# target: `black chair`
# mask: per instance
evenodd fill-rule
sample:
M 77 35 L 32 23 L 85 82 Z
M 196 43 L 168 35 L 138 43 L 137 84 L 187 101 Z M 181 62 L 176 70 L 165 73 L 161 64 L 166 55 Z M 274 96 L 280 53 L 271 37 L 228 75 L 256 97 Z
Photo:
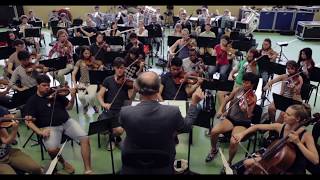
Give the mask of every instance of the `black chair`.
M 30 146 L 34 146 L 39 145 L 40 147 L 41 155 L 41 159 L 44 160 L 44 151 L 46 151 L 47 153 L 47 151 L 44 144 L 43 145 L 42 137 L 40 135 L 36 134 L 37 138 L 36 140 L 32 139 L 32 138 L 35 133 L 34 130 L 23 145 L 22 147 L 25 148 L 25 147 L 31 139 L 32 140 L 36 142 L 38 143 Z M 68 138 L 68 141 L 71 141 L 71 145 L 73 148 L 73 140 L 69 137 L 66 135 L 64 134 L 62 135 L 61 144 L 65 142 Z
M 310 97 L 312 92 L 315 88 L 316 89 L 316 93 L 314 101 L 314 107 L 316 104 L 317 96 L 320 83 L 320 75 L 319 77 L 320 72 L 320 68 L 319 67 L 316 67 L 312 68 L 312 69 L 310 73 L 310 81 L 316 82 L 319 84 L 315 85 L 312 85 L 311 83 L 311 90 Z
M 174 174 L 173 164 L 172 159 L 168 153 L 158 150 L 148 149 L 144 149 L 146 150 L 136 150 L 122 153 L 122 168 L 120 174 Z

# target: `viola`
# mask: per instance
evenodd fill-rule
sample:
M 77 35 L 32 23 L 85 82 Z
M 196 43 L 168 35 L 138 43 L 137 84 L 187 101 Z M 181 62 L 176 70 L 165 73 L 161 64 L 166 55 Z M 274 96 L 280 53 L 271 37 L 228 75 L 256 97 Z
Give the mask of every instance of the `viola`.
M 175 77 L 173 77 L 173 79 L 175 83 L 175 84 L 179 85 L 184 83 L 189 84 L 196 84 L 199 76 L 199 74 L 195 72 L 189 73 L 187 73 L 183 71 L 180 73 Z
M 123 84 L 124 86 L 124 84 L 129 87 L 132 88 L 133 86 L 134 80 L 129 78 L 127 78 L 123 75 L 124 76 L 120 77 L 115 76 L 115 80 L 117 84 L 121 84 L 122 85 Z
M 100 68 L 104 65 L 103 64 L 101 61 L 92 59 L 88 59 L 90 60 L 84 60 L 86 66 L 91 69 L 93 70 L 97 70 L 102 69 Z
M 244 92 L 244 96 L 241 97 L 239 101 L 239 105 L 241 109 L 248 109 L 248 107 L 254 104 L 255 104 L 255 95 L 253 90 L 251 89 L 250 89 L 246 92 Z

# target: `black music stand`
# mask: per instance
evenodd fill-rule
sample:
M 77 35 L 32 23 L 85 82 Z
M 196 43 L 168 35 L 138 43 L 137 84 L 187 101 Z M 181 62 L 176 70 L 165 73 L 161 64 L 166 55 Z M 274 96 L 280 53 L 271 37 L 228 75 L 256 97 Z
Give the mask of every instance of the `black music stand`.
M 33 27 L 35 28 L 26 28 L 25 31 L 25 37 L 36 37 L 40 38 L 41 34 L 41 28 L 37 27 Z
M 243 51 L 247 52 L 249 50 L 253 47 L 252 42 L 253 41 L 247 40 L 233 40 L 232 42 L 232 46 L 234 49 L 238 49 L 239 51 Z
M 205 65 L 216 66 L 216 56 L 212 56 L 208 54 L 206 54 L 200 57 L 202 58 Z
M 286 66 L 278 63 L 271 62 L 271 66 L 270 70 L 272 70 L 272 72 L 270 73 L 274 74 L 283 75 L 281 74 L 286 74 Z
M 120 36 L 106 36 L 106 43 L 110 45 L 119 45 L 123 46 L 124 42 L 123 43 L 123 38 Z
M 114 75 L 114 71 L 112 70 L 98 71 L 100 70 L 89 70 L 90 84 L 95 84 L 99 85 L 102 84 L 105 78 L 110 76 Z
M 113 62 L 116 57 L 120 57 L 124 58 L 126 54 L 124 51 L 116 52 L 111 52 L 113 51 L 104 53 L 103 63 L 106 64 L 113 64 Z
M 215 45 L 219 44 L 218 40 L 217 38 L 207 37 L 203 37 L 199 36 L 197 39 L 198 48 L 199 47 L 208 47 L 213 48 Z
M 270 58 L 266 55 L 262 56 L 257 60 L 257 62 L 259 69 L 260 72 L 265 71 L 268 73 L 268 80 L 271 77 L 273 77 L 274 69 L 273 71 L 274 65 L 270 60 Z M 267 99 L 270 104 L 271 102 L 267 97 L 267 91 L 264 91 L 263 88 L 265 85 L 264 83 L 262 86 L 262 96 L 260 100 L 261 100 L 261 107 L 263 107 L 265 99 L 266 101 Z M 277 69 L 276 71 L 278 72 L 278 73 L 283 71 L 283 68 L 284 67 L 275 65 Z
M 109 139 L 110 147 L 112 147 L 112 142 L 111 140 L 113 137 L 112 132 L 111 121 L 111 117 L 110 119 L 106 119 L 93 122 L 92 121 L 89 125 L 89 129 L 88 136 L 95 134 L 98 134 L 98 138 L 98 142 L 100 142 L 100 136 L 99 134 L 105 132 L 105 131 L 109 131 Z M 111 148 L 110 152 L 111 154 L 112 172 L 113 175 L 115 175 L 114 161 L 113 152 L 112 148 Z
M 315 107 L 318 93 L 318 91 L 320 83 L 320 75 L 319 77 L 320 72 L 320 68 L 318 67 L 313 67 L 311 71 L 309 77 L 310 75 L 310 81 L 317 82 L 318 82 L 318 85 L 316 86 L 314 85 L 315 90 L 316 88 L 316 93 L 314 101 L 314 105 Z M 310 98 L 311 94 L 310 92 L 308 99 Z
M 225 80 L 219 80 L 213 79 L 209 81 L 203 81 L 201 88 L 204 90 L 208 89 L 209 90 L 216 90 L 214 98 L 214 103 L 212 104 L 216 105 L 216 95 L 217 91 L 224 91 L 231 92 L 233 90 L 234 82 L 235 81 Z M 213 125 L 213 121 L 212 120 L 209 130 L 210 130 Z
M 273 93 L 274 104 L 275 104 L 276 109 L 280 110 L 284 112 L 285 112 L 288 107 L 292 105 L 298 104 L 302 104 L 302 102 L 295 100 L 291 99 L 293 98 L 288 98 L 278 94 Z
M 65 56 L 63 57 L 54 58 L 50 59 L 44 60 L 39 61 L 39 64 L 43 64 L 45 66 L 49 68 L 49 71 L 53 71 L 53 83 L 55 86 L 55 79 L 56 79 L 55 75 L 55 71 L 57 71 L 61 69 L 65 69 L 67 64 L 67 57 Z
M 90 38 L 88 37 L 72 37 L 68 39 L 71 43 L 72 45 L 77 46 L 82 46 L 84 45 L 89 46 L 91 45 Z
M 12 53 L 13 54 L 15 51 L 15 49 L 11 47 L 7 46 L 8 47 L 1 47 L 0 50 L 0 60 L 3 59 L 8 59 Z
M 175 36 L 169 36 L 167 37 L 168 39 L 167 44 L 169 47 L 173 45 L 176 41 L 182 38 L 183 37 Z
M 43 26 L 43 22 L 41 21 L 29 21 L 29 25 L 30 23 L 33 27 L 37 27 L 42 28 Z

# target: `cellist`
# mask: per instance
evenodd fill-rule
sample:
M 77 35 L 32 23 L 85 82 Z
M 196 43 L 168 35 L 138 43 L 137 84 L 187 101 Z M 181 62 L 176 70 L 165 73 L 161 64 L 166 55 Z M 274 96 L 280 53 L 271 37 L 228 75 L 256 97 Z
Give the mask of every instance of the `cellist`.
M 276 131 L 279 135 L 279 139 L 283 137 L 288 136 L 288 141 L 294 145 L 294 149 L 296 153 L 296 157 L 292 165 L 283 173 L 294 174 L 306 174 L 306 166 L 309 160 L 313 164 L 319 164 L 319 156 L 313 139 L 312 134 L 302 127 L 294 131 L 299 126 L 300 122 L 304 120 L 309 118 L 309 114 L 304 105 L 293 105 L 288 107 L 284 115 L 284 123 L 259 124 L 252 126 L 246 130 L 235 135 L 232 137 L 239 143 L 242 138 L 249 134 L 259 130 L 266 131 Z M 259 155 L 254 159 L 252 158 L 244 160 L 244 166 L 247 170 L 256 163 L 254 162 L 258 162 L 262 159 Z

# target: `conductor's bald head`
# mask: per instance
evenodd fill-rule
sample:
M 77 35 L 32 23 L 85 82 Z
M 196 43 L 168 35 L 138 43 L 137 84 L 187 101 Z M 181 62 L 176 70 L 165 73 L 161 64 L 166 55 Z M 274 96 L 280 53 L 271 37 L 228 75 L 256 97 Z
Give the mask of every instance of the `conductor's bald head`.
M 148 72 L 144 72 L 141 74 L 139 76 L 136 80 L 135 85 L 138 90 L 138 92 L 142 95 L 148 96 L 157 94 L 159 92 L 160 84 L 160 80 L 159 75 L 154 72 L 150 71 Z

